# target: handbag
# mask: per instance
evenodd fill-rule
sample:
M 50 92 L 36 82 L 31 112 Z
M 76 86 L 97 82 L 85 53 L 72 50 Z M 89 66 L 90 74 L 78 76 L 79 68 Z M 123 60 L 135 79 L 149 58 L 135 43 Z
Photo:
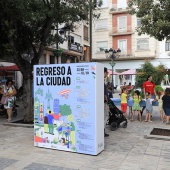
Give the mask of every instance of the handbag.
M 2 96 L 1 100 L 1 104 L 5 105 L 8 101 L 8 97 L 6 96 Z

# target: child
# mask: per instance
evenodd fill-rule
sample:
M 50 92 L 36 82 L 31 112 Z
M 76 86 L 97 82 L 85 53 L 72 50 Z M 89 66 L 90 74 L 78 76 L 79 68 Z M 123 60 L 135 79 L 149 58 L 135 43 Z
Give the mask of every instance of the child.
M 124 114 L 125 117 L 127 117 L 127 91 L 124 87 L 122 90 L 121 97 L 121 109 Z
M 141 98 L 139 94 L 141 93 L 137 90 L 134 92 L 133 101 L 134 99 L 134 103 L 132 107 L 132 114 L 131 121 L 135 121 L 134 120 L 135 111 L 138 111 L 139 121 L 142 122 L 141 112 L 139 111 L 141 111 L 141 107 L 140 107 L 139 103 L 141 100 Z
M 158 100 L 158 104 L 160 112 L 160 116 L 162 123 L 164 122 L 164 118 L 163 107 L 163 103 L 162 98 L 163 96 L 161 91 L 158 91 L 157 93 L 156 100 Z
M 163 103 L 163 107 L 166 117 L 166 124 L 169 124 L 170 110 L 170 88 L 166 88 L 165 93 L 166 94 L 162 97 Z
M 148 93 L 150 92 L 146 93 L 146 99 L 144 99 L 146 102 L 146 115 L 145 122 L 152 122 L 151 119 L 151 115 L 153 110 L 152 103 L 153 101 L 157 101 L 156 100 L 151 98 L 152 97 L 150 93 Z

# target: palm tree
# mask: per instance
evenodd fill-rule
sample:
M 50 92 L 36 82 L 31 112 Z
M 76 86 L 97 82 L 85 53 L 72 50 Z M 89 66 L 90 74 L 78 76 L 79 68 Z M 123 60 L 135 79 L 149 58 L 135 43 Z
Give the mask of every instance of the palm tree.
M 47 101 L 47 110 L 50 110 L 50 100 L 54 99 L 53 98 L 52 95 L 49 90 L 48 88 L 48 93 L 46 93 L 46 97 L 45 98 Z
M 43 96 L 43 90 L 40 88 L 38 88 L 35 93 L 35 99 L 34 97 L 35 102 L 38 101 L 39 101 L 39 97 L 37 96 L 41 95 L 39 96 Z

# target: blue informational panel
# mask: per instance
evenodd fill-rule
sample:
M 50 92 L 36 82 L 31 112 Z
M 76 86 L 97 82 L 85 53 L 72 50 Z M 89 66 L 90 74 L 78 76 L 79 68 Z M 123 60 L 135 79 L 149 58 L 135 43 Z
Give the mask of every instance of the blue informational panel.
M 102 64 L 96 63 L 76 63 L 72 64 L 70 63 L 67 64 L 38 65 L 34 66 L 34 146 L 61 150 L 87 154 L 96 155 L 101 152 L 104 148 L 104 76 L 104 69 Z

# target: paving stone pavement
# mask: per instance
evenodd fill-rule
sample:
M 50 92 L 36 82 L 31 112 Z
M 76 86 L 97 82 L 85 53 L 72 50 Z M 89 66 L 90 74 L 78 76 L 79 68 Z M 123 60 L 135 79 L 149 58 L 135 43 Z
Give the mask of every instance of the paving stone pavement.
M 159 112 L 157 107 L 154 107 L 153 119 L 152 123 L 141 122 L 136 121 L 128 123 L 128 127 L 124 129 L 125 128 L 120 127 L 115 131 L 110 131 L 109 127 L 106 129 L 110 136 L 107 138 L 105 138 L 105 150 L 97 156 L 93 156 L 74 153 L 41 148 L 33 147 L 33 128 L 28 128 L 3 126 L 1 122 L 6 118 L 0 118 L 0 170 L 170 170 L 170 142 L 168 141 L 145 139 L 144 136 L 150 127 L 170 127 L 170 125 L 166 125 L 159 121 Z

